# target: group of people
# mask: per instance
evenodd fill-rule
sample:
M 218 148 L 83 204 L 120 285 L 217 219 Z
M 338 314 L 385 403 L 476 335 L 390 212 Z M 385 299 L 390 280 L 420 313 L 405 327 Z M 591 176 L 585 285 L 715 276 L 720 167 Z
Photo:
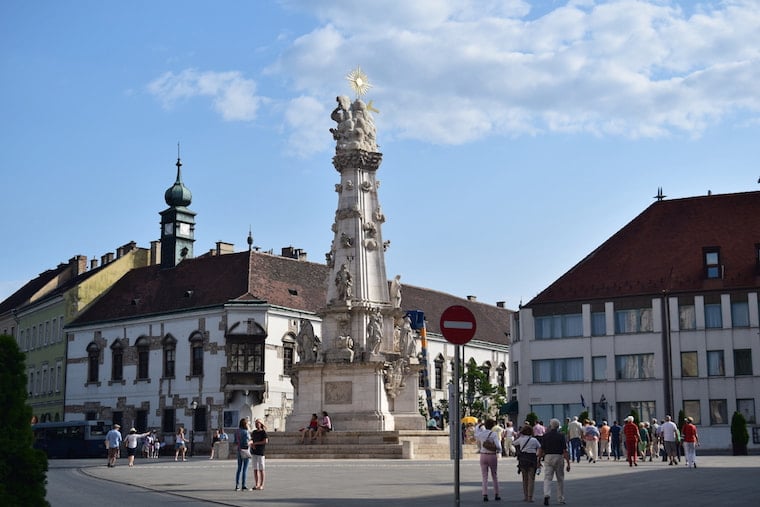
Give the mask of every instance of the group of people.
M 660 456 L 671 465 L 676 465 L 680 460 L 680 445 L 682 444 L 687 467 L 696 468 L 696 448 L 699 442 L 697 429 L 691 416 L 685 419 L 681 428 L 667 415 L 660 425 L 657 420 L 636 424 L 633 416 L 628 416 L 623 427 L 616 420 L 611 427 L 604 420 L 599 427 L 594 420 L 579 421 L 577 417 L 567 418 L 563 426 L 558 419 L 551 419 L 546 428 L 541 421 L 531 424 L 526 421 L 519 430 L 515 430 L 510 421 L 501 429 L 492 418 L 475 427 L 474 436 L 479 447 L 483 501 L 489 501 L 488 490 L 488 479 L 489 473 L 493 484 L 494 500 L 501 500 L 497 471 L 497 457 L 516 455 L 518 463 L 518 472 L 522 477 L 524 502 L 533 502 L 535 479 L 544 469 L 543 489 L 544 505 L 549 505 L 551 494 L 551 484 L 556 476 L 557 501 L 564 505 L 564 473 L 570 471 L 572 462 L 579 463 L 584 455 L 589 463 L 594 463 L 605 455 L 609 459 L 621 460 L 623 447 L 630 467 L 638 466 L 638 461 L 648 457 L 650 461 Z
M 111 430 L 106 434 L 105 441 L 105 445 L 107 449 L 107 466 L 110 468 L 116 466 L 117 461 L 120 456 L 120 451 L 122 444 L 126 447 L 128 459 L 128 466 L 133 467 L 136 453 L 141 439 L 150 439 L 152 435 L 155 435 L 155 431 L 150 431 L 143 433 L 137 433 L 136 428 L 131 428 L 127 436 L 123 438 L 120 430 L 121 426 L 118 424 L 114 424 Z M 151 454 L 153 447 L 153 440 L 150 440 L 151 444 Z
M 516 454 L 518 462 L 518 473 L 522 475 L 523 497 L 524 502 L 533 502 L 535 478 L 540 471 L 542 461 L 545 471 L 543 488 L 544 496 L 544 505 L 549 505 L 551 484 L 555 476 L 557 480 L 557 497 L 560 504 L 564 504 L 564 472 L 569 472 L 571 467 L 566 437 L 560 430 L 560 420 L 552 419 L 547 427 L 537 424 L 533 426 L 526 423 L 518 432 L 514 431 L 511 423 L 507 423 L 506 428 L 499 432 L 494 431 L 496 420 L 490 419 L 475 427 L 475 438 L 479 445 L 480 462 L 482 479 L 481 490 L 484 502 L 489 501 L 488 488 L 488 478 L 490 473 L 495 501 L 501 500 L 497 469 L 498 465 L 498 456 Z
M 332 424 L 329 416 L 326 411 L 322 411 L 322 416 L 318 417 L 316 413 L 312 414 L 311 419 L 308 425 L 300 430 L 302 434 L 301 441 L 302 444 L 313 443 L 318 440 L 320 444 L 322 444 L 326 433 L 332 431 Z
M 263 490 L 265 479 L 265 450 L 268 439 L 266 427 L 261 419 L 255 419 L 253 430 L 248 419 L 242 418 L 235 433 L 235 440 L 237 444 L 237 467 L 235 479 L 235 491 L 244 491 Z M 250 461 L 253 461 L 254 479 L 254 486 L 250 488 L 247 485 L 247 471 Z

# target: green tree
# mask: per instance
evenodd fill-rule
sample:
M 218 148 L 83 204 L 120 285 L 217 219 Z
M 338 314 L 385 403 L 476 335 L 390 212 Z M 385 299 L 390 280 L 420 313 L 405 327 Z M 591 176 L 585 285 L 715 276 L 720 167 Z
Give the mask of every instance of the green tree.
M 32 414 L 31 408 L 26 403 L 26 375 L 24 369 L 24 356 L 19 350 L 14 338 L 3 334 L 0 338 L 0 404 L 3 408 L 0 413 L 0 505 L 9 506 L 50 506 L 46 499 L 46 474 L 48 465 L 46 456 L 43 452 L 32 448 L 33 436 L 30 423 Z
M 749 434 L 747 428 L 746 420 L 742 413 L 735 411 L 732 417 L 731 424 L 731 434 L 733 455 L 748 455 L 748 450 Z
M 531 412 L 526 415 L 526 420 L 531 426 L 535 426 L 535 425 L 539 419 L 537 414 L 533 413 L 535 412 Z

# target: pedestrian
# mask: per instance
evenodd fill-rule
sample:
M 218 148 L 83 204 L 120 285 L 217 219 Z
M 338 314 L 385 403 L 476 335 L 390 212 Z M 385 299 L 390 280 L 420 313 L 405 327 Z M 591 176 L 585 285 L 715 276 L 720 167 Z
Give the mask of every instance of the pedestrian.
M 304 444 L 308 441 L 312 443 L 315 439 L 318 431 L 319 426 L 319 422 L 317 414 L 313 413 L 310 421 L 307 427 L 301 429 L 302 433 L 301 444 Z
M 669 461 L 669 465 L 676 465 L 678 440 L 679 432 L 676 424 L 672 421 L 672 417 L 669 415 L 665 415 L 665 422 L 660 426 L 660 430 L 664 444 L 667 457 Z
M 540 443 L 542 440 L 543 436 L 546 432 L 546 428 L 542 420 L 540 420 L 536 422 L 536 423 L 533 427 L 533 435 Z
M 252 443 L 252 456 L 255 484 L 253 489 L 260 490 L 264 490 L 265 474 L 265 448 L 268 441 L 268 437 L 266 431 L 266 427 L 261 419 L 255 419 L 255 429 L 252 433 L 251 437 Z
M 503 440 L 502 443 L 502 456 L 515 456 L 516 452 L 513 444 L 515 436 L 515 430 L 512 422 L 507 420 L 506 426 L 502 435 Z
M 652 461 L 654 457 L 659 457 L 661 448 L 660 441 L 661 441 L 659 428 L 660 426 L 656 418 L 652 418 L 650 426 L 650 439 L 652 447 L 652 456 L 649 461 Z
M 686 423 L 682 429 L 683 442 L 686 466 L 696 468 L 696 448 L 699 444 L 697 429 L 693 422 L 693 417 L 686 417 Z
M 611 455 L 610 432 L 611 429 L 606 420 L 602 420 L 602 425 L 599 429 L 600 436 L 599 437 L 600 446 L 599 447 L 599 459 L 606 455 L 608 461 Z
M 520 431 L 520 436 L 516 439 L 514 443 L 517 449 L 518 467 L 518 471 L 522 476 L 522 482 L 525 502 L 533 502 L 533 498 L 535 477 L 538 466 L 537 452 L 541 447 L 540 442 L 532 435 L 533 429 L 529 424 L 525 424 Z
M 323 443 L 324 435 L 328 432 L 332 431 L 332 425 L 330 417 L 326 411 L 322 411 L 322 416 L 319 420 L 317 433 L 313 440 L 318 438 L 321 445 Z
M 581 439 L 583 435 L 583 426 L 578 420 L 578 416 L 574 416 L 571 422 L 568 423 L 567 436 L 569 440 L 570 448 L 570 456 L 572 461 L 579 463 L 581 455 Z
M 152 457 L 155 459 L 158 459 L 160 455 L 160 450 L 163 444 L 160 441 L 158 434 L 155 434 L 153 437 L 154 442 L 153 443 L 153 453 Z
M 212 438 L 211 448 L 209 460 L 213 460 L 217 444 L 219 443 L 220 439 L 220 429 L 216 429 L 218 430 L 215 430 Z
M 175 438 L 175 461 L 177 461 L 181 453 L 182 461 L 186 461 L 187 441 L 185 437 L 185 432 L 184 427 L 180 426 L 177 431 Z
M 590 420 L 584 429 L 584 438 L 587 457 L 588 462 L 596 462 L 598 442 L 600 434 L 598 429 L 596 426 L 595 421 Z
M 646 461 L 646 457 L 649 447 L 649 434 L 646 422 L 639 422 L 639 434 L 640 438 L 639 443 L 639 457 L 642 461 Z
M 496 426 L 496 421 L 492 419 L 488 419 L 484 424 L 482 423 L 477 426 L 475 430 L 475 438 L 481 445 L 480 458 L 479 456 L 482 480 L 481 488 L 484 502 L 489 501 L 488 492 L 488 476 L 490 470 L 494 493 L 494 500 L 501 500 L 500 493 L 497 469 L 498 465 L 498 457 L 502 449 L 499 435 L 493 430 Z
M 640 437 L 639 429 L 635 422 L 633 416 L 627 416 L 625 424 L 623 428 L 623 433 L 625 437 L 625 442 L 627 458 L 630 467 L 637 466 L 638 448 Z
M 622 455 L 621 446 L 621 437 L 623 428 L 619 424 L 617 420 L 615 420 L 610 428 L 610 437 L 611 451 L 615 461 L 619 460 Z
M 143 440 L 142 450 L 142 454 L 143 458 L 148 458 L 152 457 L 153 445 L 154 437 L 151 431 Z
M 135 454 L 136 454 L 140 438 L 146 437 L 150 435 L 150 432 L 146 432 L 139 435 L 134 427 L 130 429 L 130 430 L 125 440 L 125 445 L 127 449 L 128 461 L 128 466 L 133 468 L 134 464 Z
M 242 418 L 236 431 L 235 435 L 235 439 L 237 443 L 237 467 L 235 481 L 235 491 L 240 491 L 242 486 L 242 491 L 250 491 L 254 488 L 248 488 L 246 484 L 248 466 L 251 456 L 250 448 L 251 444 L 251 440 L 249 430 L 249 426 L 247 418 Z
M 557 485 L 557 499 L 560 504 L 565 504 L 564 487 L 564 476 L 565 470 L 570 473 L 570 457 L 567 448 L 565 436 L 559 431 L 560 423 L 559 419 L 550 419 L 548 431 L 545 434 L 541 443 L 541 447 L 537 454 L 537 459 L 539 464 L 543 458 L 544 468 L 544 478 L 543 483 L 544 505 L 549 505 L 551 490 L 551 481 L 556 473 Z
M 119 456 L 119 452 L 122 440 L 119 424 L 113 424 L 112 429 L 107 433 L 105 441 L 106 448 L 108 449 L 107 467 L 116 467 L 116 461 Z

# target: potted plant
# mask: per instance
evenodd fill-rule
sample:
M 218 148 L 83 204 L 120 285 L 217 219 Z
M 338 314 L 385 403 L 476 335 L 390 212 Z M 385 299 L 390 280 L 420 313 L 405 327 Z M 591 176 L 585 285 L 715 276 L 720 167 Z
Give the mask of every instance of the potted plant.
M 732 416 L 731 425 L 731 435 L 733 455 L 748 455 L 748 450 L 749 434 L 747 430 L 746 421 L 745 417 L 740 412 L 736 411 Z

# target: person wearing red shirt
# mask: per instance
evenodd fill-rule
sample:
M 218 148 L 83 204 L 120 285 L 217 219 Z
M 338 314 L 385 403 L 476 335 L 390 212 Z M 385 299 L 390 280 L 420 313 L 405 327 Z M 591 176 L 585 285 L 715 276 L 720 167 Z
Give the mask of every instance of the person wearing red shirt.
M 693 417 L 686 417 L 686 423 L 682 428 L 682 433 L 686 466 L 696 468 L 696 447 L 698 444 L 698 438 L 697 429 L 693 422 Z
M 626 422 L 623 428 L 623 433 L 625 437 L 625 444 L 627 456 L 627 460 L 630 466 L 638 466 L 637 462 L 638 452 L 638 445 L 640 440 L 639 427 L 635 424 L 633 416 L 628 416 L 625 421 Z

